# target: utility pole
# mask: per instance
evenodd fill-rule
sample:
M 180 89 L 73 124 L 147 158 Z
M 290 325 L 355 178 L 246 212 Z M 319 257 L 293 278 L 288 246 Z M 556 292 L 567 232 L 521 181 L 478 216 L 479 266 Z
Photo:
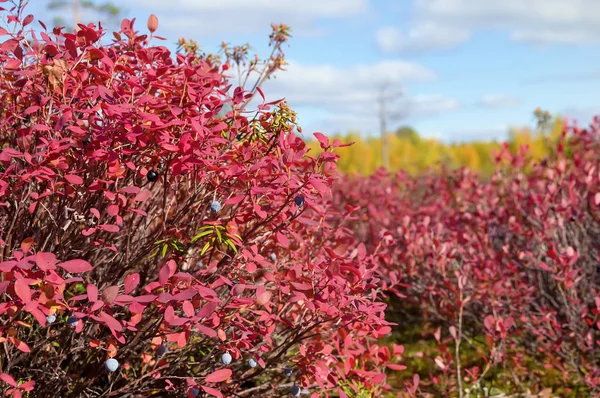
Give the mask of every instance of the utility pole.
M 389 87 L 389 83 L 386 82 L 380 86 L 379 99 L 379 106 L 380 132 L 382 148 L 382 165 L 385 169 L 389 169 L 389 138 L 387 130 L 387 123 L 388 117 L 395 119 L 399 119 L 405 117 L 407 113 L 407 109 L 400 109 L 388 115 L 387 105 L 388 101 L 397 99 L 402 97 L 403 93 L 401 89 L 397 90 L 386 96 L 386 91 Z
M 79 2 L 79 0 L 72 0 L 72 6 L 74 21 L 75 29 L 78 29 L 78 25 L 80 22 Z
M 387 130 L 386 115 L 385 86 L 382 86 L 380 90 L 379 102 L 380 110 L 380 129 L 382 149 L 382 165 L 385 169 L 389 169 L 389 146 Z

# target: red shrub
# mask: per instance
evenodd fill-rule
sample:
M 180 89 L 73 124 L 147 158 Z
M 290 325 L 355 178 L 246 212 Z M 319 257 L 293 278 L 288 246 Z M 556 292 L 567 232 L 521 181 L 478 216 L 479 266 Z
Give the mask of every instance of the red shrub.
M 255 112 L 244 109 L 254 92 L 231 88 L 226 72 L 230 65 L 213 57 L 178 53 L 174 59 L 165 47 L 149 45 L 149 37 L 134 31 L 134 21 L 125 20 L 111 45 L 100 44 L 101 29 L 80 25 L 77 33 L 44 30 L 27 41 L 24 27 L 33 19 L 17 13 L 8 16 L 16 33 L 0 30 L 0 243 L 2 250 L 0 261 L 0 337 L 5 355 L 0 356 L 1 377 L 15 396 L 34 388 L 36 396 L 147 396 L 162 391 L 192 395 L 191 387 L 214 396 L 287 395 L 294 383 L 304 388 L 318 387 L 323 397 L 342 388 L 369 389 L 376 395 L 386 387 L 382 368 L 399 355 L 371 343 L 389 331 L 376 284 L 377 257 L 366 253 L 345 226 L 349 211 L 332 209 L 328 199 L 335 174 L 336 155 L 326 152 L 313 159 L 296 133 L 294 113 L 282 102 L 262 103 Z M 271 40 L 282 40 L 282 29 L 277 26 Z M 148 24 L 153 34 L 159 21 L 152 16 Z M 325 147 L 330 145 L 325 136 L 317 135 Z M 248 365 L 250 358 L 259 364 L 254 369 Z M 282 369 L 293 365 L 292 376 Z
M 411 323 L 422 325 L 425 338 L 433 335 L 439 346 L 435 355 L 425 359 L 429 369 L 421 375 L 420 392 L 441 394 L 493 382 L 508 390 L 539 390 L 551 383 L 562 394 L 600 394 L 600 362 L 597 355 L 600 338 L 600 298 L 598 294 L 600 250 L 600 164 L 599 149 L 600 125 L 596 119 L 587 131 L 567 126 L 554 154 L 539 165 L 526 158 L 526 150 L 512 155 L 505 150 L 498 155 L 498 169 L 489 182 L 466 170 L 443 172 L 412 179 L 402 173 L 391 175 L 382 172 L 366 179 L 346 178 L 334 189 L 334 201 L 338 207 L 352 206 L 357 210 L 346 225 L 357 234 L 369 252 L 382 264 L 383 290 L 405 298 L 393 308 L 400 312 L 395 318 L 405 321 L 399 330 L 406 330 Z

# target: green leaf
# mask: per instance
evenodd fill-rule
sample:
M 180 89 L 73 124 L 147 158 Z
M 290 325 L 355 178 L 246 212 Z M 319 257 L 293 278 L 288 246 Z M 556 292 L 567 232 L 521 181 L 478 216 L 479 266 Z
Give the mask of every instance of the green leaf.
M 236 254 L 237 254 L 237 249 L 235 245 L 231 240 L 228 239 L 224 242 L 228 245 L 233 249 Z
M 212 230 L 209 230 L 202 232 L 198 234 L 192 238 L 191 243 L 194 243 L 201 238 L 208 235 L 212 233 Z
M 203 248 L 201 252 L 201 256 L 202 254 L 203 256 L 210 247 L 210 242 L 206 242 L 206 243 Z
M 167 253 L 168 248 L 168 244 L 165 244 L 162 249 L 162 257 L 165 257 Z

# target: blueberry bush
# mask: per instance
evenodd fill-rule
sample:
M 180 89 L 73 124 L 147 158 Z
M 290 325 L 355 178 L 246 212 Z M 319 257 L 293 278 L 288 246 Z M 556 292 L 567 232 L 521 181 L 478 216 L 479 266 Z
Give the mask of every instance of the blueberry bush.
M 177 54 L 160 45 L 158 17 L 149 17 L 146 34 L 137 30 L 135 20 L 123 20 L 119 31 L 108 36 L 101 26 L 80 24 L 73 33 L 59 27 L 48 30 L 41 20 L 37 30 L 23 3 L 0 0 L 5 28 L 0 28 L 0 329 L 0 378 L 6 394 L 13 396 L 108 397 L 175 396 L 280 396 L 299 395 L 348 397 L 360 392 L 380 396 L 390 389 L 384 369 L 398 361 L 403 349 L 380 346 L 375 341 L 392 330 L 385 318 L 376 255 L 369 254 L 346 226 L 352 209 L 335 207 L 330 188 L 337 177 L 333 149 L 340 144 L 315 133 L 324 151 L 313 158 L 300 135 L 294 113 L 283 100 L 267 101 L 260 85 L 284 65 L 282 46 L 291 34 L 285 25 L 274 26 L 270 39 L 274 52 L 263 62 L 248 56 L 248 46 L 228 48 L 219 56 L 201 53 L 194 42 L 181 40 Z M 241 83 L 229 74 L 242 69 Z M 248 77 L 256 77 L 256 83 L 247 88 Z

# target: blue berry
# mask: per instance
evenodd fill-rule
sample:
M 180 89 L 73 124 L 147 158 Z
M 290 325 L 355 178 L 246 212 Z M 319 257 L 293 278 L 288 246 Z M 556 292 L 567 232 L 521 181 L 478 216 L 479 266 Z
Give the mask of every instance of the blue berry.
M 76 327 L 78 325 L 79 321 L 79 319 L 75 316 L 71 315 L 73 316 L 69 316 L 69 317 L 67 320 L 67 325 L 72 327 Z
M 291 387 L 291 394 L 294 396 L 299 396 L 301 391 L 299 386 L 295 384 Z
M 232 355 L 227 352 L 223 354 L 222 354 L 221 358 L 221 362 L 226 365 L 230 364 L 232 360 Z
M 294 200 L 295 204 L 300 207 L 304 206 L 305 200 L 303 195 L 299 195 L 294 198 Z
M 162 356 L 166 353 L 167 349 L 166 345 L 162 344 L 157 348 L 156 353 L 158 356 Z
M 273 253 L 270 254 L 270 258 L 272 261 L 276 261 L 277 258 L 275 254 Z
M 55 314 L 52 314 L 46 317 L 47 324 L 51 324 L 55 322 L 57 318 Z
M 211 203 L 210 208 L 211 210 L 216 213 L 220 211 L 222 207 L 219 201 L 215 200 Z
M 189 391 L 192 395 L 193 398 L 197 397 L 199 393 L 199 389 L 195 388 L 190 388 Z
M 105 363 L 105 368 L 110 372 L 115 372 L 117 369 L 119 365 L 118 361 L 117 360 L 113 358 L 109 358 Z
M 158 174 L 156 171 L 152 170 L 149 170 L 147 174 L 147 178 L 149 182 L 153 182 L 157 180 L 159 175 Z
M 248 362 L 248 364 L 251 368 L 255 368 L 257 365 L 257 364 L 256 360 L 252 359 L 251 358 Z
M 291 377 L 293 373 L 293 369 L 291 368 L 288 367 L 284 368 L 284 373 L 286 377 Z

